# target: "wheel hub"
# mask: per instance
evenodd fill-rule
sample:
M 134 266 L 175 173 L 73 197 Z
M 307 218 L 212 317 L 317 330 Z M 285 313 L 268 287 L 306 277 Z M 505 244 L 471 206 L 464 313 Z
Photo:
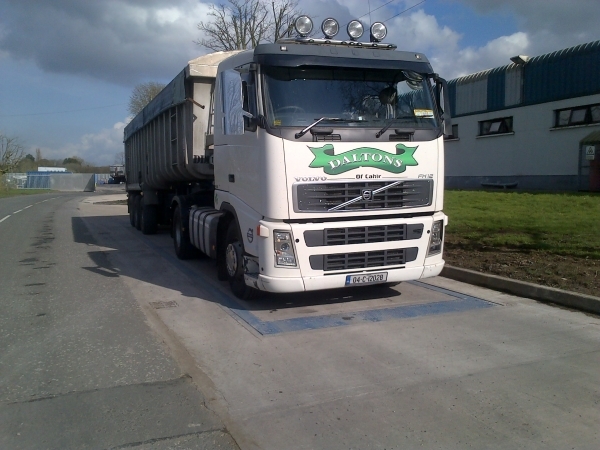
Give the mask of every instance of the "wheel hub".
M 229 243 L 226 249 L 226 266 L 229 277 L 233 277 L 236 275 L 238 268 L 238 257 L 234 243 Z

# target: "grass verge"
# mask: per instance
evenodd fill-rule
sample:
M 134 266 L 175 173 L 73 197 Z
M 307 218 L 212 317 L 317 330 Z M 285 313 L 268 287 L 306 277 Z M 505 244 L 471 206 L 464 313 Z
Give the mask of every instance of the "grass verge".
M 541 251 L 559 255 L 595 259 L 600 259 L 600 194 L 586 193 L 536 193 L 514 192 L 464 191 L 446 191 L 444 210 L 449 217 L 449 224 L 446 230 L 446 239 L 450 246 L 467 250 L 480 250 L 488 248 L 500 248 L 524 251 Z
M 49 193 L 51 190 L 39 189 L 6 189 L 0 188 L 0 198 L 4 198 L 9 197 L 21 195 L 31 195 L 36 194 Z

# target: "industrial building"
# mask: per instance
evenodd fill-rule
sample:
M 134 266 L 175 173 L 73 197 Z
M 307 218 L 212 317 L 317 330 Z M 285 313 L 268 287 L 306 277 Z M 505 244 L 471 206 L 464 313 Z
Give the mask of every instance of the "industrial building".
M 452 108 L 452 134 L 446 142 L 446 187 L 468 189 L 495 188 L 531 190 L 574 191 L 600 191 L 600 40 L 534 57 L 519 55 L 511 58 L 511 64 L 462 77 L 449 81 L 449 92 Z

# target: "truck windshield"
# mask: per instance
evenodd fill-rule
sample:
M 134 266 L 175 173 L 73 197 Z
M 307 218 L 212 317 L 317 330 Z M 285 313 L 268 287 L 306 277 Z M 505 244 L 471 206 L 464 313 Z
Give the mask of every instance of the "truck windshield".
M 293 68 L 265 66 L 263 70 L 264 78 L 264 94 L 267 119 L 271 127 L 305 127 L 322 118 L 335 118 L 335 127 L 364 127 L 380 129 L 387 126 L 431 129 L 439 127 L 431 87 L 428 80 L 424 75 L 404 70 L 359 69 L 330 67 L 303 67 Z M 333 126 L 324 119 L 321 124 L 327 126 Z

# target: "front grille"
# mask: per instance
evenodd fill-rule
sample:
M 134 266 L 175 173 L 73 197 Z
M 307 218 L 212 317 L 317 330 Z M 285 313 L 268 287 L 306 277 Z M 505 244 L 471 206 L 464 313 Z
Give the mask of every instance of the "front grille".
M 348 270 L 355 270 L 379 267 L 395 266 L 400 265 L 416 260 L 418 251 L 418 247 L 409 248 L 377 251 L 349 253 L 322 255 L 313 255 L 309 257 L 311 268 L 314 270 L 333 271 Z
M 320 230 L 312 230 L 304 232 L 305 244 L 309 247 L 362 244 L 418 239 L 420 239 L 424 228 L 423 224 L 391 224 L 393 225 L 370 226 L 343 228 L 335 228 Z
M 339 182 L 294 184 L 294 204 L 296 212 L 329 212 L 367 210 L 416 208 L 430 205 L 433 191 L 433 180 L 425 179 L 421 180 L 387 181 L 357 182 Z

